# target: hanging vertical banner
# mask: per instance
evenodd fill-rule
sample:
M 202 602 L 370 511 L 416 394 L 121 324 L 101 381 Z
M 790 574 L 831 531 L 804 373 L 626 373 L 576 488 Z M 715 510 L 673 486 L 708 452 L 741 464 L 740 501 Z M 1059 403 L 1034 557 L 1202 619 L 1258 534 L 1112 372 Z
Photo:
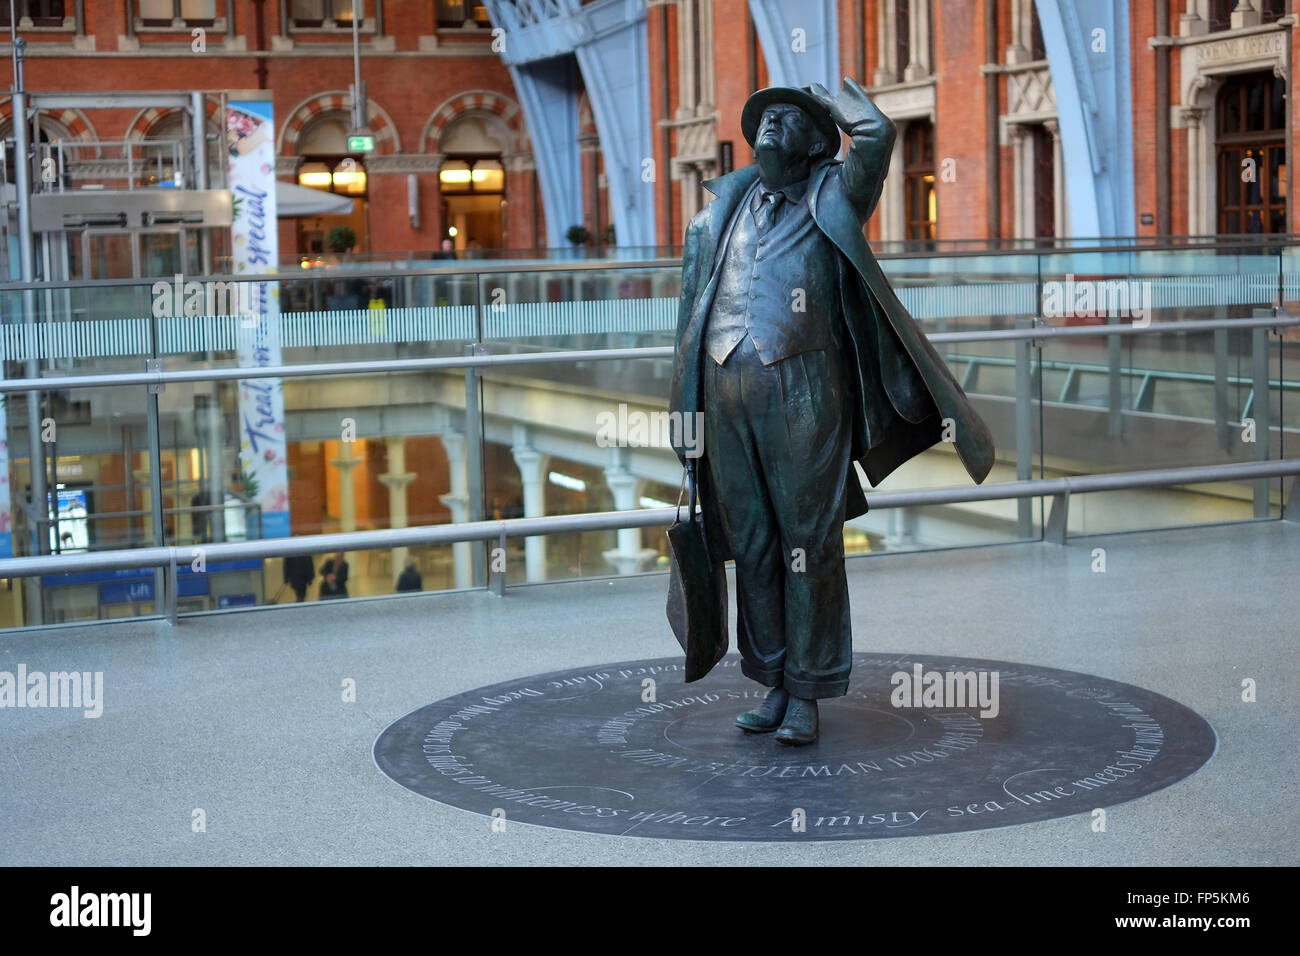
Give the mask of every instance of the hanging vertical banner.
M 278 271 L 278 244 L 275 175 L 276 158 L 272 106 L 269 93 L 230 93 L 225 120 L 229 188 L 233 199 L 232 242 L 232 273 L 273 273 Z M 287 458 L 282 380 L 276 377 L 239 380 L 240 470 L 244 496 L 260 504 L 262 537 L 286 537 L 290 535 Z M 281 335 L 278 282 L 252 282 L 247 313 L 240 316 L 237 344 L 240 367 L 281 365 Z

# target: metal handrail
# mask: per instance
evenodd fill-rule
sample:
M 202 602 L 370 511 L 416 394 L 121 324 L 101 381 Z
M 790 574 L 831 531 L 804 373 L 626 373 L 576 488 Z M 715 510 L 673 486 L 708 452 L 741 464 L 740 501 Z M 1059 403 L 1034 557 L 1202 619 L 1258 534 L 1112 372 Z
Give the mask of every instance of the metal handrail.
M 1040 240 L 1025 239 L 975 240 L 990 243 L 984 248 L 963 248 L 957 245 L 946 248 L 929 249 L 911 248 L 899 251 L 888 251 L 888 247 L 906 244 L 920 246 L 926 240 L 890 240 L 872 243 L 873 249 L 886 248 L 874 253 L 878 259 L 968 258 L 984 256 L 1057 256 L 1074 253 L 1122 253 L 1187 251 L 1192 252 L 1241 251 L 1295 247 L 1300 241 L 1299 234 L 1227 234 L 1210 236 L 1119 237 L 1115 238 L 1094 237 L 1060 240 L 1051 245 L 1032 245 Z M 1069 245 L 1070 241 L 1087 244 L 1077 246 Z M 1003 247 L 998 243 L 1019 244 Z M 1173 238 L 1186 241 L 1173 243 Z M 948 240 L 957 244 L 963 240 Z M 1277 254 L 1269 251 L 1270 258 Z
M 1203 243 L 1190 236 L 1187 244 L 1148 244 L 1130 241 L 1135 237 L 1113 240 L 1096 240 L 1097 245 L 1015 249 L 963 249 L 878 252 L 877 259 L 884 260 L 968 258 L 994 256 L 1058 256 L 1072 254 L 1171 252 L 1257 251 L 1261 249 L 1297 248 L 1300 244 L 1300 235 L 1279 235 L 1255 238 L 1244 237 L 1225 240 L 1211 236 Z M 384 261 L 404 263 L 403 269 L 361 269 L 330 273 L 328 278 L 375 279 L 489 275 L 498 274 L 595 271 L 617 271 L 659 268 L 680 269 L 682 261 L 680 256 L 623 261 L 618 259 L 586 260 L 581 259 L 528 262 L 507 259 L 447 260 L 447 266 L 404 267 L 409 259 Z M 111 287 L 151 286 L 154 282 L 171 280 L 169 275 L 145 278 L 16 282 L 0 282 L 0 293 L 8 292 Z M 276 273 L 187 275 L 186 281 L 239 281 L 254 282 L 327 281 L 317 274 L 307 274 L 287 268 Z M 1266 256 L 1278 259 L 1281 270 L 1281 255 L 1270 250 Z
M 345 551 L 439 545 L 544 535 L 648 527 L 666 527 L 680 517 L 680 507 L 508 519 L 279 538 L 185 546 L 170 546 L 0 559 L 0 578 L 146 568 L 168 568 L 170 573 L 168 618 L 175 620 L 176 570 L 201 556 L 208 562 L 250 560 Z M 1064 543 L 1064 509 L 1071 494 L 1300 475 L 1300 459 L 1282 460 L 1015 481 L 985 486 L 957 486 L 898 492 L 873 492 L 866 497 L 871 510 L 1053 496 L 1061 509 L 1053 511 L 1051 523 L 1059 526 L 1058 542 Z M 1294 486 L 1284 516 L 1299 520 Z
M 1200 383 L 1213 383 L 1215 379 L 1214 373 L 1183 371 L 1164 369 L 1122 368 L 1119 373 L 1126 377 L 1150 377 L 1164 381 Z M 1099 363 L 1077 362 L 1051 359 L 1033 362 L 1034 366 L 1044 371 L 1104 374 L 1109 373 L 1109 367 Z M 948 354 L 943 357 L 948 363 L 997 367 L 1015 367 L 1016 360 L 1011 357 L 991 355 Z M 1269 379 L 1268 387 L 1289 390 L 1300 390 L 1300 380 L 1282 379 Z M 1241 375 L 1229 375 L 1223 380 L 1229 385 L 1252 385 L 1252 377 Z
M 408 371 L 459 370 L 472 368 L 622 359 L 670 358 L 676 353 L 672 346 L 619 349 L 594 349 L 496 355 L 457 356 L 330 363 L 312 363 L 299 365 L 153 371 L 23 379 L 0 380 L 0 393 L 34 390 L 56 390 L 104 386 L 155 385 L 264 378 L 287 378 L 335 375 L 380 374 Z
M 1083 338 L 1100 336 L 1211 331 L 1218 329 L 1280 328 L 1300 325 L 1300 318 L 1285 313 L 1273 316 L 1233 319 L 1191 320 L 1156 323 L 1141 326 L 1128 323 L 1097 325 L 1053 326 L 1040 317 L 1035 318 L 1034 327 L 1014 329 L 932 333 L 926 335 L 932 343 L 944 343 L 1035 340 L 1053 338 Z
M 1296 248 L 1300 243 L 1300 235 L 1277 235 L 1261 237 L 1224 238 L 1188 236 L 1185 244 L 1133 241 L 1144 237 L 1128 237 L 1114 240 L 1080 239 L 1096 245 L 1012 248 L 950 248 L 930 250 L 876 251 L 878 260 L 972 258 L 994 256 L 1058 256 L 1068 254 L 1113 254 L 1155 252 L 1248 252 L 1262 248 Z M 448 260 L 448 265 L 411 267 L 412 258 L 409 252 L 405 258 L 373 261 L 404 265 L 401 269 L 348 270 L 327 275 L 333 277 L 360 279 L 390 279 L 396 276 L 407 277 L 498 274 L 505 272 L 556 272 L 658 268 L 681 268 L 681 256 L 671 256 L 623 261 L 618 259 L 562 259 L 534 262 L 505 258 L 474 260 Z M 0 282 L 0 292 L 34 290 L 147 285 L 171 278 L 167 275 L 148 278 L 14 282 Z M 304 274 L 286 265 L 284 272 L 244 274 L 225 273 L 187 276 L 187 281 L 229 281 L 234 279 L 253 282 L 323 280 L 318 273 Z M 517 250 L 523 259 L 547 250 L 525 250 Z M 902 244 L 892 241 L 872 244 L 877 247 Z M 1276 252 L 1268 251 L 1268 258 L 1280 257 Z
M 185 275 L 185 282 L 319 282 L 340 279 L 348 280 L 435 277 L 526 273 L 641 270 L 659 268 L 681 268 L 681 258 L 624 261 L 618 260 L 522 263 L 509 261 L 470 266 L 461 259 L 446 267 L 413 268 L 400 270 L 349 270 L 324 276 L 288 270 L 274 273 L 230 273 L 210 275 Z M 0 293 L 9 292 L 91 288 L 135 287 L 150 288 L 158 282 L 171 283 L 173 276 L 159 276 L 150 278 L 139 278 L 12 282 L 0 282 Z
M 614 349 L 566 350 L 492 355 L 481 353 L 474 355 L 271 366 L 91 374 L 0 380 L 0 393 L 141 385 L 162 386 L 171 383 L 188 383 L 273 378 L 294 378 L 336 375 L 385 374 L 408 371 L 455 370 L 593 361 L 673 358 L 677 351 L 671 346 Z M 1300 326 L 1300 317 L 1282 315 L 1252 318 L 1154 323 L 1144 326 L 1127 324 L 1057 327 L 1040 324 L 1030 328 L 965 332 L 922 333 L 934 344 L 994 341 L 1034 341 L 1043 339 L 1210 331 L 1224 329 L 1278 328 Z

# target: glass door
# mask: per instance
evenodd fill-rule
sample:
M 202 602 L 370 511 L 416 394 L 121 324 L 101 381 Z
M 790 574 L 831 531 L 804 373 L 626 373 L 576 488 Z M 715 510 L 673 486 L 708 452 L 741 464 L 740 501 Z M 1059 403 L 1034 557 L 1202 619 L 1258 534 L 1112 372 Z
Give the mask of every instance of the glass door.
M 89 280 L 133 278 L 139 276 L 139 264 L 134 234 L 118 230 L 105 230 L 87 229 L 82 234 L 82 278 Z
M 139 234 L 141 278 L 169 278 L 177 274 L 189 276 L 201 274 L 198 235 L 194 232 L 187 233 L 179 228 L 141 231 Z

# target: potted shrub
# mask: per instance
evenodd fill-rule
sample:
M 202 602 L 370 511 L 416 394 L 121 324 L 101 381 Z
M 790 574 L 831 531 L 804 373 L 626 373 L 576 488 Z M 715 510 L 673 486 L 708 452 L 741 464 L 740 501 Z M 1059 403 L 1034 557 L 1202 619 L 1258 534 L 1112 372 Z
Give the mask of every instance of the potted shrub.
M 344 254 L 349 253 L 355 248 L 357 241 L 356 234 L 349 226 L 340 225 L 332 228 L 326 236 L 326 245 L 330 251 L 337 254 Z

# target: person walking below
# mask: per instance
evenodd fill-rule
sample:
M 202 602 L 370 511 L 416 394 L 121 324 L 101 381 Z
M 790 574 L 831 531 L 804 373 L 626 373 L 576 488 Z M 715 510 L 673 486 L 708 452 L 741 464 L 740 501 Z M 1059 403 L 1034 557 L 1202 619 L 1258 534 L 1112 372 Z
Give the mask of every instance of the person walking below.
M 322 600 L 348 597 L 347 583 L 349 567 L 344 557 L 343 552 L 339 552 L 323 564 L 320 570 L 322 578 L 318 599 Z
M 316 571 L 313 558 L 309 555 L 285 556 L 283 564 L 283 571 L 284 579 L 294 591 L 298 602 L 303 602 L 306 598 L 307 589 L 316 576 Z
M 408 559 L 401 574 L 397 580 L 395 590 L 401 592 L 422 591 L 422 577 L 413 559 Z

